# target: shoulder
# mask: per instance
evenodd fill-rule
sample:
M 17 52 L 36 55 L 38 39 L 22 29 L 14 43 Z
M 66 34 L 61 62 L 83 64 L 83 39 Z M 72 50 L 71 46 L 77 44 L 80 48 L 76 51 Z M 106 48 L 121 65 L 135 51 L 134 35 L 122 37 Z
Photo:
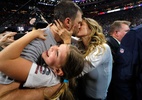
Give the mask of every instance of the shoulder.
M 132 36 L 141 35 L 142 31 L 142 24 L 139 25 L 135 27 L 130 29 L 130 31 L 124 36 Z
M 106 40 L 109 41 L 115 40 L 114 39 L 112 36 L 108 35 L 107 37 L 106 35 Z
M 106 48 L 104 49 L 110 50 L 110 48 L 108 44 L 106 43 L 105 43 L 102 45 Z
M 105 43 L 103 45 L 105 49 L 104 52 L 104 54 L 111 55 L 111 50 L 109 45 Z
M 142 24 L 139 25 L 131 29 L 132 30 L 142 30 Z

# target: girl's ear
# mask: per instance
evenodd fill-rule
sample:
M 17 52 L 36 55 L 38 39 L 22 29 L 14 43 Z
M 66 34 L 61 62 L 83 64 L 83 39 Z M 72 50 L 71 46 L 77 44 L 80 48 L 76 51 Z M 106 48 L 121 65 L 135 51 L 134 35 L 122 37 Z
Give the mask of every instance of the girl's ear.
M 53 69 L 54 73 L 58 75 L 59 76 L 63 76 L 64 74 L 61 68 L 55 68 L 57 69 Z

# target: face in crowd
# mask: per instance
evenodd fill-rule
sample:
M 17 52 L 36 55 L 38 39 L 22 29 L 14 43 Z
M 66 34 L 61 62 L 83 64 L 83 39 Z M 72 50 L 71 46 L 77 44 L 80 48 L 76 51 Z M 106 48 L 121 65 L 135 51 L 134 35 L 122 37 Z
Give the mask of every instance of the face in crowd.
M 124 24 L 121 24 L 121 28 L 117 31 L 116 30 L 116 35 L 118 40 L 121 41 L 122 39 L 130 29 L 128 25 Z

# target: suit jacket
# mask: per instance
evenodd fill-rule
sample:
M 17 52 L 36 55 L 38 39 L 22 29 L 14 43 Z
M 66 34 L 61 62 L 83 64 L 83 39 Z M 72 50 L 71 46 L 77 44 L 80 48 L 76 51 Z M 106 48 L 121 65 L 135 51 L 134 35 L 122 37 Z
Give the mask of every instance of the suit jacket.
M 118 50 L 120 45 L 119 44 L 116 40 L 117 39 L 115 39 L 111 36 L 108 35 L 106 38 L 108 46 L 109 45 L 110 46 L 113 57 L 113 59 L 114 61 L 116 57 L 116 53 Z
M 120 45 L 116 39 L 114 39 L 112 36 L 109 35 L 107 36 L 106 36 L 107 43 L 110 47 L 111 48 L 111 51 L 113 56 L 113 67 L 115 67 L 115 59 L 116 59 L 116 54 L 118 50 Z M 113 85 L 112 82 L 110 83 L 109 88 L 108 87 L 107 100 L 115 100 L 115 97 L 114 97 L 114 90 L 113 90 Z M 112 77 L 114 76 L 112 75 Z M 113 70 L 112 71 L 113 72 Z M 112 81 L 112 80 L 111 80 Z
M 120 47 L 116 55 L 117 56 L 116 61 L 116 65 L 113 69 L 113 75 L 112 80 L 113 84 L 115 87 L 115 93 L 117 96 L 115 97 L 119 98 L 116 100 L 142 100 L 142 95 L 141 97 L 142 91 L 142 24 L 136 27 L 131 29 L 124 37 L 121 42 L 121 43 Z

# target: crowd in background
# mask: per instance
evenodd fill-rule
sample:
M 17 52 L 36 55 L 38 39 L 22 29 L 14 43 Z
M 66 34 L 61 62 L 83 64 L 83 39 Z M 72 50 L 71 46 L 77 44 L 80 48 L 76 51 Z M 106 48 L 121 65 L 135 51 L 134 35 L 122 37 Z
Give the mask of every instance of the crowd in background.
M 95 15 L 94 19 L 98 21 L 102 26 L 104 31 L 104 35 L 106 33 L 108 33 L 109 28 L 112 22 L 116 20 L 126 20 L 131 22 L 131 27 L 134 27 L 138 25 L 142 24 L 142 13 L 141 12 L 142 8 L 135 8 L 133 9 L 132 9 L 121 11 L 116 12 L 103 15 L 98 16 L 96 17 Z
M 126 20 L 131 22 L 131 27 L 134 27 L 141 24 L 142 22 L 142 12 L 141 14 L 142 7 L 137 7 L 139 8 L 136 8 L 125 10 L 120 11 L 106 14 L 102 15 L 100 15 L 92 17 L 94 19 L 99 22 L 99 23 L 103 28 L 104 35 L 105 34 L 107 34 L 111 23 L 116 20 Z M 4 16 L 1 16 L 0 22 L 1 22 L 5 23 L 1 25 L 4 27 L 8 27 L 12 26 L 19 27 L 27 27 L 29 26 L 29 22 L 30 18 L 35 17 L 39 17 L 38 18 L 41 16 L 36 16 L 35 13 L 36 12 L 30 14 L 30 11 L 29 14 L 25 14 L 27 15 L 20 13 L 15 13 L 14 15 L 10 16 L 8 16 L 12 14 L 10 13 L 4 14 Z M 52 17 L 44 16 L 45 18 L 49 23 L 52 22 Z M 5 18 L 10 18 L 6 20 Z M 4 21 L 6 22 L 3 22 Z
M 59 8 L 55 9 L 55 18 L 62 18 L 54 21 L 54 23 L 47 25 L 53 21 L 51 20 L 48 22 L 44 22 L 42 16 L 36 12 L 35 14 L 29 15 L 20 14 L 16 13 L 9 19 L 8 18 L 3 27 L 10 27 L 14 29 L 18 32 L 27 33 L 28 30 L 30 34 L 26 34 L 22 39 L 20 39 L 9 46 L 9 49 L 5 49 L 0 52 L 0 59 L 2 63 L 0 66 L 0 70 L 5 73 L 10 73 L 11 65 L 17 68 L 21 68 L 19 66 L 29 66 L 35 70 L 34 74 L 37 74 L 36 70 L 38 70 L 42 71 L 42 68 L 45 68 L 42 73 L 47 75 L 45 71 L 50 70 L 50 66 L 51 68 L 50 75 L 54 75 L 49 79 L 52 79 L 51 83 L 46 83 L 45 86 L 52 86 L 53 84 L 62 83 L 60 92 L 59 90 L 57 94 L 59 94 L 63 87 L 64 91 L 60 94 L 68 93 L 67 88 L 69 81 L 74 82 L 73 78 L 77 77 L 77 87 L 81 92 L 77 91 L 79 93 L 70 96 L 70 100 L 74 100 L 73 97 L 75 95 L 77 100 L 82 100 L 83 97 L 87 100 L 106 100 L 106 98 L 109 100 L 124 100 L 128 98 L 128 100 L 141 100 L 140 94 L 141 90 L 141 73 L 139 73 L 139 69 L 141 72 L 141 54 L 139 57 L 139 48 L 141 51 L 141 35 L 139 31 L 141 29 L 142 19 L 141 8 L 136 8 L 112 13 L 98 16 L 94 16 L 93 18 L 86 18 L 82 17 L 82 13 L 81 9 L 77 6 L 77 13 L 73 14 L 73 19 L 71 13 L 66 17 L 66 13 L 63 13 L 63 17 L 59 12 L 65 11 L 60 4 Z M 27 82 L 23 85 L 31 88 L 30 82 L 33 87 L 40 86 L 41 84 L 37 85 L 32 85 L 38 81 L 34 80 L 31 81 L 32 77 L 24 74 L 29 73 L 29 69 L 21 70 L 16 72 L 13 67 L 12 71 L 16 74 L 7 74 L 12 77 L 18 80 L 22 80 L 22 82 Z M 71 35 L 78 37 L 81 41 L 82 45 L 78 45 L 84 48 L 77 47 L 82 50 L 82 52 L 75 48 L 71 50 L 70 49 L 74 47 L 70 47 L 66 44 L 74 43 L 71 41 Z M 115 52 L 117 57 L 115 58 L 112 52 L 113 48 L 110 46 L 114 41 L 118 46 L 116 52 Z M 30 56 L 36 53 L 38 63 L 34 59 L 32 64 Z M 130 43 L 134 45 L 127 45 L 127 41 L 132 38 L 132 34 L 135 43 Z M 52 57 L 48 55 L 50 55 L 55 51 L 53 54 L 57 59 L 50 59 L 49 61 L 45 58 Z M 43 30 L 33 30 L 38 28 L 42 25 L 47 28 Z M 10 51 L 17 47 L 19 48 L 15 50 L 19 53 L 11 54 Z M 60 53 L 60 48 L 64 48 L 62 47 L 66 48 L 64 53 Z M 19 59 L 20 54 L 27 59 L 27 60 Z M 46 36 L 48 36 L 44 42 L 35 38 L 45 39 Z M 62 54 L 66 55 L 64 54 L 68 53 L 67 61 Z M 64 43 L 64 46 L 54 46 L 60 43 Z M 43 59 L 38 56 L 42 53 Z M 48 48 L 49 49 L 45 54 L 44 51 Z M 127 55 L 131 56 L 127 61 Z M 74 24 L 65 23 L 69 21 Z M 38 48 L 41 53 L 38 55 Z M 10 71 L 5 70 L 6 66 Z M 41 82 L 45 83 L 42 77 Z M 112 93 L 108 96 L 107 98 L 107 93 Z M 5 34 L 1 34 L 2 36 L 6 36 Z M 62 59 L 58 59 L 62 55 Z M 22 65 L 24 61 L 26 65 Z M 65 95 L 65 99 L 69 96 Z M 5 57 L 2 56 L 8 53 Z M 12 62 L 17 61 L 17 64 Z M 47 21 L 48 17 L 44 19 Z M 38 67 L 36 69 L 32 66 Z M 106 38 L 107 35 L 111 36 Z M 125 39 L 122 38 L 126 35 Z M 65 6 L 64 3 L 60 3 Z M 68 39 L 67 34 L 69 37 L 69 42 Z M 75 55 L 69 55 L 73 53 Z M 127 68 L 125 69 L 126 65 L 127 63 Z M 20 76 L 18 72 L 21 72 Z M 138 93 L 134 93 L 135 90 Z M 81 94 L 77 94 L 82 92 L 84 92 Z M 56 96 L 53 98 L 59 98 Z M 135 32 L 138 34 L 133 34 Z M 123 41 L 121 45 L 121 40 Z M 111 43 L 109 45 L 108 41 Z M 53 74 L 51 73 L 53 69 Z M 82 86 L 84 88 L 79 88 Z M 115 94 L 112 96 L 113 92 Z M 21 43 L 21 46 L 18 45 Z M 135 48 L 132 47 L 135 45 Z M 37 65 L 34 65 L 36 62 Z M 10 66 L 9 69 L 7 66 Z M 74 20 L 74 16 L 76 17 Z M 53 44 L 53 40 L 55 40 Z M 132 48 L 129 50 L 128 48 Z M 126 91 L 126 93 L 122 92 Z M 31 40 L 36 39 L 33 41 Z M 29 45 L 26 47 L 24 46 Z M 74 53 L 72 52 L 77 51 Z

